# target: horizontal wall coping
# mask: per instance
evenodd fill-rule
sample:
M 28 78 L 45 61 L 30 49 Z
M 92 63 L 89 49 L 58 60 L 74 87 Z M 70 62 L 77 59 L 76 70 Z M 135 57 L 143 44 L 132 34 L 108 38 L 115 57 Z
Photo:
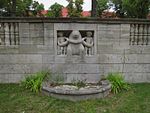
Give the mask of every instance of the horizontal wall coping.
M 97 23 L 108 24 L 106 23 L 111 24 L 129 24 L 133 23 L 134 25 L 134 23 L 145 24 L 150 24 L 150 19 L 138 19 L 132 18 L 131 20 L 131 18 L 115 19 L 109 19 L 93 18 L 55 18 L 41 17 L 43 18 L 39 17 L 10 17 L 12 18 L 8 17 L 0 17 L 0 22 L 12 22 L 27 23 L 25 22 L 29 23 L 27 22 L 31 23 L 30 22 L 40 23 L 44 22 L 42 23 L 80 23 L 99 24 Z

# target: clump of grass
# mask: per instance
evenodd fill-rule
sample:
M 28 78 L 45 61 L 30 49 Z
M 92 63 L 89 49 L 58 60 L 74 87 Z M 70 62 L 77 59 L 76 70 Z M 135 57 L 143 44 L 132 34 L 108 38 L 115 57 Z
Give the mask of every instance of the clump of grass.
M 46 77 L 50 74 L 48 71 L 40 71 L 42 72 L 38 72 L 34 74 L 30 75 L 29 75 L 24 79 L 26 80 L 21 81 L 21 86 L 27 89 L 31 89 L 30 90 L 37 93 L 41 91 L 42 85 L 42 83 Z
M 120 73 L 109 73 L 106 79 L 108 79 L 109 80 L 111 84 L 112 92 L 116 94 L 124 90 L 128 90 L 130 88 L 128 83 L 126 82 L 125 81 L 123 75 Z
M 64 84 L 64 77 L 60 75 L 57 74 L 53 74 L 53 76 L 51 75 L 50 77 L 49 75 L 48 82 L 50 85 L 51 86 L 55 86 Z
M 86 86 L 86 80 L 79 80 L 74 82 L 73 81 L 73 85 L 77 87 L 79 89 Z

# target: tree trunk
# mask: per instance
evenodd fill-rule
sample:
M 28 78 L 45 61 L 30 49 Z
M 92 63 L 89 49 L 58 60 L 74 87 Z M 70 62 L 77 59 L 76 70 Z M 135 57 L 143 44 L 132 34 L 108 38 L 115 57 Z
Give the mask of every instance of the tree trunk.
M 12 14 L 10 15 L 15 16 L 16 16 L 16 0 L 12 0 Z
M 91 16 L 93 17 L 97 17 L 97 11 L 96 13 L 97 8 L 97 4 L 96 0 L 92 0 L 92 7 Z

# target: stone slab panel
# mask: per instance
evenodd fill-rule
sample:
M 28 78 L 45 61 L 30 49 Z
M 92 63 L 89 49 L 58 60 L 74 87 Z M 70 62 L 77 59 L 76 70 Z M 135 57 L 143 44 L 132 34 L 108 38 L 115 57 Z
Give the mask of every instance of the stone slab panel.
M 25 75 L 23 74 L 9 74 L 8 77 L 9 77 L 8 80 L 9 83 L 20 83 L 25 77 Z
M 118 39 L 118 41 L 121 37 L 120 36 L 120 29 L 113 29 L 106 31 L 107 32 L 105 38 L 108 39 Z
M 127 72 L 134 73 L 132 72 L 137 73 L 135 72 L 139 73 L 143 73 L 141 72 L 146 73 L 150 73 L 150 64 L 124 64 L 124 67 L 123 72 Z
M 75 23 L 68 23 L 70 24 L 66 23 L 55 23 L 54 25 L 54 29 L 57 30 L 97 30 L 97 24 L 89 24 L 79 23 L 81 24 Z
M 34 44 L 39 45 L 44 44 L 44 24 L 42 23 L 31 23 L 29 24 L 29 28 L 30 32 L 29 30 L 30 36 L 30 37 L 32 44 Z
M 131 47 L 125 51 L 127 54 L 150 54 L 150 45 L 132 45 L 128 46 Z
M 53 45 L 21 45 L 19 48 L 19 53 L 22 54 L 49 54 L 54 55 L 54 50 L 55 52 Z
M 0 64 L 0 73 L 3 74 L 26 74 L 35 73 L 39 71 L 42 71 L 42 64 Z
M 55 53 L 54 48 L 52 45 L 43 45 L 45 46 L 41 45 L 37 45 L 37 53 L 40 54 L 49 54 L 54 55 L 54 51 Z
M 32 43 L 35 45 L 44 45 L 44 37 L 42 35 L 41 37 L 39 36 L 37 37 L 32 37 Z
M 30 23 L 19 23 L 19 32 L 20 44 L 31 44 L 32 43 L 30 37 L 29 24 Z
M 119 30 L 121 26 L 121 24 L 107 24 L 107 28 L 108 26 L 107 30 Z
M 125 50 L 130 49 L 130 46 L 126 46 L 126 44 L 124 45 L 118 44 L 120 45 L 113 45 L 113 49 L 116 50 L 120 50 L 125 53 L 124 49 Z
M 102 34 L 103 38 L 110 39 L 119 39 L 120 37 L 120 25 L 108 25 L 101 28 L 103 29 L 99 29 L 100 27 L 99 26 L 101 25 L 98 25 L 98 29 L 97 33 L 98 31 L 98 36 L 102 37 L 101 36 Z M 104 36 L 104 34 L 105 34 L 105 35 Z
M 130 37 L 130 24 L 121 24 L 121 33 L 120 31 L 121 35 L 121 38 L 124 39 L 129 39 Z
M 114 46 L 119 45 L 120 45 L 120 39 L 114 39 L 110 38 L 112 39 L 100 38 L 97 40 L 98 45 L 97 43 L 98 47 L 100 45 L 116 45 Z
M 37 53 L 37 46 L 35 45 L 25 44 L 27 45 L 23 45 L 19 46 L 19 53 L 22 54 L 27 53 L 25 54 L 29 53 L 32 53 L 33 54 Z
M 122 34 L 120 34 L 121 39 L 128 39 L 129 41 L 130 37 L 130 33 L 128 32 L 123 31 L 125 32 L 123 32 L 122 30 Z
M 53 71 L 54 67 L 54 63 L 43 63 L 42 66 L 42 70 L 51 71 L 49 72 L 56 73 L 54 72 Z
M 36 54 L 1 54 L 0 57 L 0 64 L 18 64 L 33 63 L 42 63 L 42 55 Z
M 134 83 L 146 83 L 144 82 L 150 83 L 150 73 L 138 73 L 135 72 L 131 73 L 123 73 L 124 77 L 127 82 Z
M 9 83 L 9 74 L 0 74 L 0 83 Z
M 43 37 L 43 32 L 44 34 L 43 30 L 44 32 L 43 28 L 44 29 L 43 23 L 31 23 L 29 24 L 30 28 L 29 31 L 30 29 L 30 37 Z
M 87 64 L 89 65 L 85 64 L 76 64 L 67 63 L 63 64 L 55 64 L 52 69 L 53 72 L 55 73 L 55 72 L 59 73 L 74 74 L 89 74 L 87 73 L 95 74 L 100 73 L 99 66 L 98 64 Z
M 44 29 L 53 30 L 54 30 L 54 23 L 44 23 Z
M 124 55 L 122 54 L 100 54 L 99 56 L 99 60 L 98 63 L 124 63 Z
M 120 39 L 120 44 L 118 45 L 122 46 L 120 47 L 126 49 L 130 49 L 129 40 L 130 39 L 125 38 L 127 39 L 123 38 L 125 39 Z
M 76 82 L 81 81 L 89 83 L 97 83 L 101 78 L 100 74 L 67 74 L 67 78 L 65 82 L 69 83 L 72 82 Z
M 150 63 L 150 55 L 148 54 L 126 54 L 125 57 L 125 63 L 147 63 L 145 64 Z
M 109 75 L 108 74 L 108 73 L 121 72 L 123 71 L 123 64 L 100 64 L 100 68 L 99 71 L 100 69 L 100 74 L 104 75 L 105 76 Z
M 97 40 L 101 40 L 106 38 L 106 36 L 107 32 L 105 31 L 97 31 Z
M 112 44 L 111 45 L 101 44 L 102 45 L 98 45 L 97 48 L 97 54 L 124 54 L 124 47 L 122 47 L 118 45 L 117 46 Z
M 112 53 L 113 47 L 112 43 L 111 45 L 107 44 L 109 45 L 103 44 L 99 45 L 101 44 L 97 45 L 97 53 L 100 54 L 107 53 L 105 54 Z
M 54 63 L 54 62 L 55 58 L 54 60 L 55 56 L 53 55 L 47 54 L 43 54 L 42 57 L 42 63 L 45 64 L 50 63 Z
M 18 54 L 19 52 L 19 48 L 18 50 L 19 46 L 0 46 L 0 54 Z
M 106 31 L 108 29 L 108 25 L 106 24 L 98 24 L 97 26 L 97 30 L 100 31 Z
M 96 56 L 85 56 L 84 59 L 84 63 L 90 64 L 88 63 L 92 64 L 95 63 L 96 64 L 101 63 L 99 64 L 106 63 L 124 63 L 124 54 L 100 54 Z M 55 63 L 63 63 L 67 62 L 67 56 L 56 56 L 55 59 Z M 72 63 L 80 63 L 83 61 L 80 61 L 80 57 L 75 56 L 77 57 L 72 57 L 71 60 Z
M 83 60 L 82 61 L 80 56 L 72 56 L 70 60 L 71 63 L 76 63 L 74 64 L 82 63 L 86 63 L 84 64 L 88 63 L 86 64 L 92 63 L 90 64 L 96 63 L 94 64 L 98 63 L 98 56 L 94 55 L 90 55 L 92 56 L 84 56 Z M 69 61 L 67 59 L 69 58 L 67 56 L 63 56 L 59 55 L 61 56 L 55 56 L 55 63 L 65 63 Z
M 45 29 L 44 32 L 44 45 L 49 45 L 53 46 L 54 44 L 54 31 L 52 30 Z
M 45 29 L 44 32 L 45 39 L 46 38 L 53 38 L 54 36 L 54 30 Z

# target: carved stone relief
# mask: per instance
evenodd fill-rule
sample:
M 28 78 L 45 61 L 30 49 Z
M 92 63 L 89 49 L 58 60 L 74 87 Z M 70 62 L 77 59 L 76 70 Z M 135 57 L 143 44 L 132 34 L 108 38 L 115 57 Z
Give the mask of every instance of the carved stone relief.
M 77 55 L 82 57 L 86 55 L 87 56 L 93 55 L 94 53 L 94 38 L 93 36 L 94 32 L 92 31 L 80 31 L 74 30 L 69 33 L 69 31 L 57 31 L 57 55 L 66 55 L 68 56 Z M 66 35 L 67 34 L 69 35 Z

